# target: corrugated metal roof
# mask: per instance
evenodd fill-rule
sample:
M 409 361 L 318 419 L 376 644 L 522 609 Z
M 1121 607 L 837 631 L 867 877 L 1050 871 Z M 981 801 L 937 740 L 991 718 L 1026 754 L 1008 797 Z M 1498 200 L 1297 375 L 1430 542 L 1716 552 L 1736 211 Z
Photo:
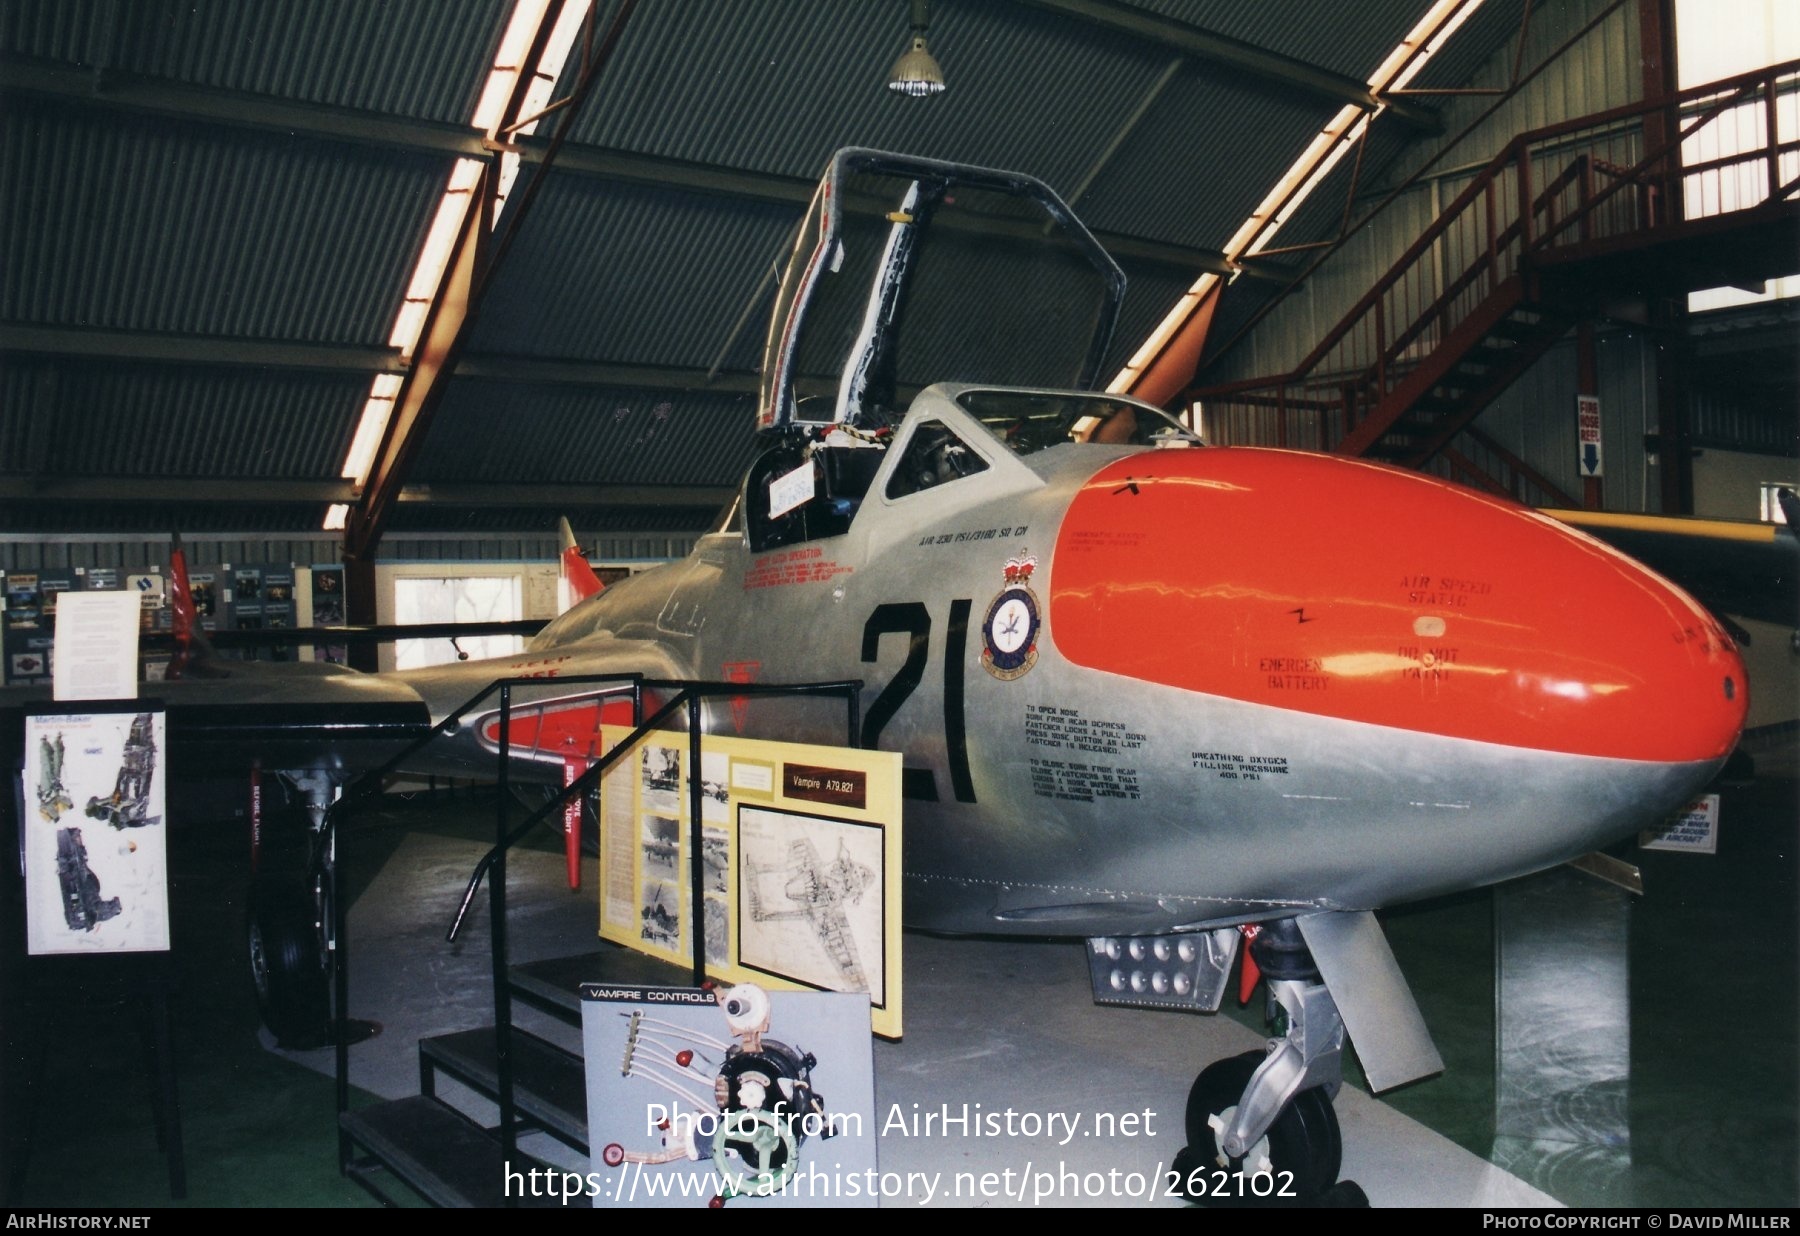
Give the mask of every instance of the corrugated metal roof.
M 1163 99 L 1125 143 L 1099 182 L 1083 197 L 1078 210 L 1090 227 L 1216 250 L 1227 240 L 1338 109 L 1294 92 L 1247 100 L 1243 91 L 1198 68 L 1188 68 L 1170 86 Z M 1244 117 L 1254 107 L 1255 141 L 1247 141 L 1241 119 L 1221 122 L 1220 117 Z
M 1220 34 L 1363 82 L 1429 9 L 1432 0 L 1411 0 L 1407 3 L 1346 4 L 1341 0 L 1283 0 L 1279 3 L 1245 3 L 1241 0 L 1132 0 L 1132 5 L 1193 27 Z
M 575 128 L 578 142 L 814 180 L 837 147 L 858 145 L 1026 171 L 1066 192 L 1074 186 L 1153 83 L 1168 57 L 1162 49 L 1081 22 L 1014 4 L 943 4 L 933 9 L 930 43 L 953 87 L 930 101 L 907 99 L 885 89 L 888 68 L 907 45 L 906 6 L 902 3 L 810 5 L 765 2 L 722 5 L 647 4 L 633 16 L 627 37 Z
M 802 208 L 610 183 L 593 176 L 569 175 L 547 181 L 484 305 L 471 347 L 476 351 L 706 369 L 713 364 L 745 307 L 777 260 L 785 260 Z M 763 322 L 748 325 L 760 355 Z
M 441 140 L 468 121 L 511 0 L 142 0 L 14 0 L 0 8 L 0 184 L 0 330 L 27 325 L 64 338 L 6 352 L 0 373 L 0 475 L 299 479 L 334 476 L 370 376 L 353 349 L 382 347 L 450 167 Z M 906 100 L 885 89 L 886 69 L 908 40 L 904 0 L 827 5 L 777 0 L 643 0 L 574 128 L 571 151 L 640 156 L 766 178 L 748 191 L 732 180 L 706 193 L 555 170 L 498 270 L 468 349 L 491 376 L 453 380 L 410 481 L 696 486 L 734 483 L 748 445 L 749 397 L 706 391 L 705 371 L 747 372 L 759 361 L 772 265 L 784 254 L 800 208 L 790 192 L 816 176 L 835 147 L 851 143 L 1027 171 L 1072 195 L 1090 227 L 1147 242 L 1216 250 L 1338 105 L 1194 58 L 1150 101 L 1178 52 L 1170 44 L 1016 0 L 947 0 L 933 9 L 930 41 L 952 85 L 936 100 Z M 1115 0 L 1362 81 L 1424 9 L 1426 0 L 1245 5 L 1232 0 Z M 11 527 L 314 530 L 323 511 L 317 504 L 191 505 L 154 503 L 0 507 Z M 1131 286 L 1107 371 L 1124 360 L 1199 271 L 1132 257 Z M 337 370 L 214 364 L 193 339 L 257 341 L 277 346 L 348 345 Z M 1469 73 L 1510 34 L 1524 0 L 1490 0 L 1427 75 Z M 532 374 L 534 360 L 663 369 L 688 390 L 554 385 Z M 495 505 L 452 511 L 403 503 L 394 527 L 503 530 L 541 526 L 544 512 Z M 78 359 L 73 341 L 97 331 L 177 343 L 162 362 Z M 909 363 L 927 381 L 974 365 L 951 316 Z M 1277 243 L 1332 234 L 1341 211 L 1342 168 Z M 623 529 L 686 527 L 696 515 L 634 508 L 591 512 Z M 1052 358 L 1049 338 L 1006 337 L 1021 376 Z M 1003 254 L 975 254 L 961 276 L 1004 287 Z M 1220 326 L 1268 293 L 1268 284 L 1239 280 Z M 1380 128 L 1364 183 L 1409 132 Z M 292 124 L 235 115 L 237 102 L 289 108 Z M 1580 104 L 1592 64 L 1566 69 L 1565 103 Z M 31 437 L 37 408 L 58 425 L 55 442 Z M 25 86 L 5 76 L 10 64 L 37 72 Z M 1605 0 L 1569 0 L 1585 16 Z
M 413 475 L 422 483 L 477 480 L 507 483 L 694 485 L 736 485 L 751 454 L 754 398 L 750 396 L 460 380 L 450 389 Z
M 34 100 L 9 100 L 0 128 L 0 226 L 0 320 L 197 335 L 383 345 L 450 165 L 443 159 L 352 145 L 335 145 L 202 124 L 172 122 Z
M 512 0 L 310 0 L 305 4 L 245 3 L 239 0 L 17 0 L 0 7 L 0 50 L 88 67 L 127 72 L 183 83 L 452 123 L 468 123 Z
M 276 381 L 254 371 L 107 364 L 70 367 L 59 374 L 53 411 L 55 427 L 48 458 L 49 471 L 68 475 L 329 479 L 337 479 L 345 443 L 368 392 L 368 379 L 356 375 L 291 373 Z

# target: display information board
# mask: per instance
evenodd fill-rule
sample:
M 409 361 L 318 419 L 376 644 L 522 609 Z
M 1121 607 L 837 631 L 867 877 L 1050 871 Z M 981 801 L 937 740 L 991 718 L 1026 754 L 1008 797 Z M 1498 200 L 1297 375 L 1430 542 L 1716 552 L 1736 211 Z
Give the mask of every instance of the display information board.
M 1658 828 L 1640 832 L 1639 846 L 1644 849 L 1713 854 L 1717 852 L 1720 803 L 1720 794 L 1711 793 L 1694 800 Z
M 165 745 L 165 713 L 133 704 L 124 710 L 40 711 L 26 715 L 24 846 L 28 952 L 32 955 L 166 951 L 170 946 L 164 778 L 160 764 Z
M 862 994 L 764 990 L 760 984 L 740 984 L 713 991 L 594 983 L 581 987 L 592 1171 L 584 1177 L 561 1176 L 566 1196 L 587 1192 L 595 1206 L 706 1208 L 710 1206 L 849 1207 L 876 1205 L 877 1127 L 868 1007 Z
M 55 618 L 54 635 L 53 693 L 58 701 L 95 700 L 130 700 L 137 696 L 137 644 L 141 606 L 136 593 L 119 590 L 64 593 Z
M 768 987 L 869 993 L 874 1031 L 890 1038 L 901 1035 L 901 765 L 898 753 L 705 736 L 700 761 L 700 828 L 692 821 L 688 735 L 662 731 L 643 738 L 603 779 L 601 791 L 600 936 L 681 965 L 692 961 L 693 847 L 698 844 L 703 871 L 699 909 L 710 976 L 728 982 L 754 981 Z M 626 727 L 604 727 L 607 750 L 630 734 Z

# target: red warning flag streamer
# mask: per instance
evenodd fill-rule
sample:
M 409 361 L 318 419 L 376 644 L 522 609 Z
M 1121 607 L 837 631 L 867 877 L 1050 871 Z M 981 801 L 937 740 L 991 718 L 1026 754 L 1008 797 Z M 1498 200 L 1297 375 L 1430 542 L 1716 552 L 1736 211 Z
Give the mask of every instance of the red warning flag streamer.
M 1260 970 L 1253 958 L 1250 945 L 1260 933 L 1261 927 L 1252 923 L 1239 927 L 1243 940 L 1239 992 L 1240 1007 L 1248 1004 L 1261 977 Z

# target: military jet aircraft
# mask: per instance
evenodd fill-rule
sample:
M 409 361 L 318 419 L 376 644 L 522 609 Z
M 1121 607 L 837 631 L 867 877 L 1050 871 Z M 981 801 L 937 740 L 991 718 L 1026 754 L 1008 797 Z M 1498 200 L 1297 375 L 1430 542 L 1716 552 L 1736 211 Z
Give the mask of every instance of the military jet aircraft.
M 1222 1061 L 1199 1076 L 1188 1106 L 1191 1167 L 1240 1180 L 1287 1172 L 1298 1194 L 1322 1194 L 1337 1177 L 1341 1145 L 1332 1107 L 1346 1030 L 1377 1090 L 1442 1067 L 1372 912 L 1382 906 L 1505 880 L 1592 851 L 1674 810 L 1710 779 L 1736 745 L 1748 704 L 1744 669 L 1729 634 L 1694 599 L 1619 553 L 1530 510 L 1425 476 L 1352 459 L 1270 449 L 1210 448 L 1155 406 L 1094 391 L 1125 284 L 1119 269 L 1051 189 L 1023 175 L 852 148 L 834 156 L 800 228 L 776 297 L 756 410 L 759 449 L 731 515 L 683 561 L 620 581 L 559 617 L 520 655 L 377 678 L 264 665 L 242 670 L 236 692 L 323 710 L 353 695 L 443 717 L 494 678 L 600 674 L 775 683 L 859 678 L 866 683 L 863 742 L 905 755 L 905 919 L 928 929 L 1083 937 L 1101 1001 L 1216 1010 L 1245 926 L 1286 1032 L 1259 1061 Z M 830 742 L 839 721 L 760 696 L 708 715 L 711 728 Z M 263 763 L 323 783 L 343 778 L 342 753 L 315 759 L 303 727 L 268 726 Z M 468 716 L 432 758 L 443 771 L 493 767 L 492 713 Z M 516 754 L 550 781 L 558 760 L 541 745 Z

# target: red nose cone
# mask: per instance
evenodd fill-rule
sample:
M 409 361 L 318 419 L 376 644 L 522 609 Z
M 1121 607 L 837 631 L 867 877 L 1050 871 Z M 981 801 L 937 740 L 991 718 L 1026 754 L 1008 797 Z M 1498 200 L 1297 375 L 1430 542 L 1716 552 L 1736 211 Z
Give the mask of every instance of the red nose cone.
M 1730 638 L 1698 603 L 1641 565 L 1532 511 L 1418 474 L 1323 455 L 1240 448 L 1165 451 L 1122 459 L 1095 474 L 1074 500 L 1057 539 L 1047 636 L 1075 664 L 1189 690 L 1335 718 L 1534 749 L 1661 762 L 1713 760 L 1730 753 L 1749 703 L 1743 666 Z

